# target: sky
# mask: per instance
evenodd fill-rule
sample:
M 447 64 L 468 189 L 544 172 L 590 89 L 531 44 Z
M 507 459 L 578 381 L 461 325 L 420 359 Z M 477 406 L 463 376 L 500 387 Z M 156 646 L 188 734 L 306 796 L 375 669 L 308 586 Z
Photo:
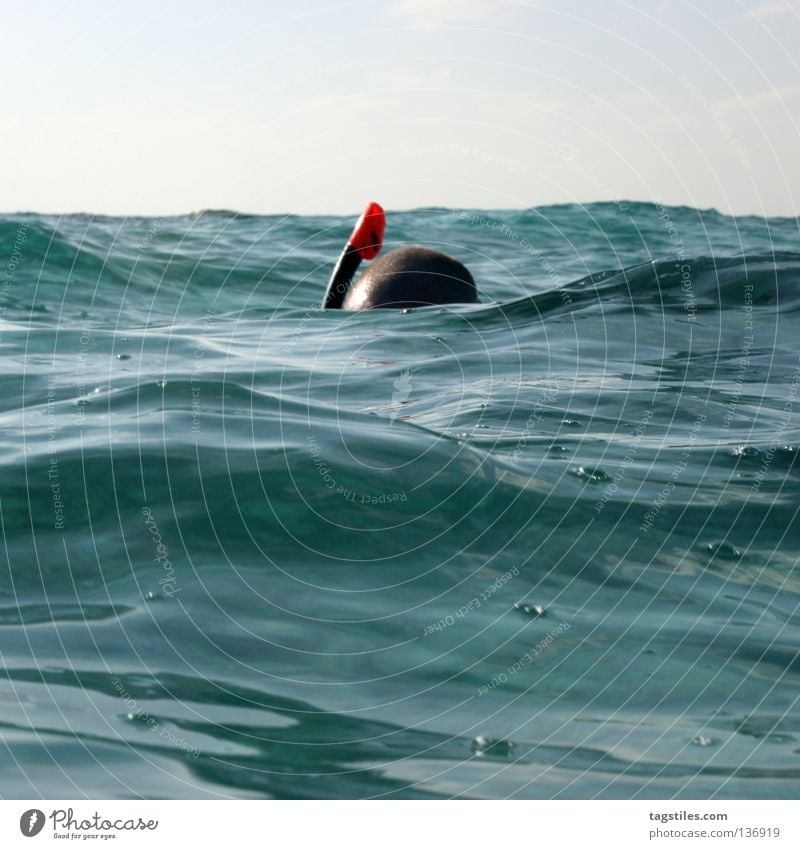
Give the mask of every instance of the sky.
M 522 208 L 547 204 L 632 199 L 717 209 L 729 214 L 790 215 L 800 214 L 800 0 L 548 0 L 359 0 L 355 2 L 288 0 L 65 2 L 0 0 L 4 22 L 0 74 L 5 90 L 0 170 L 0 211 L 160 215 L 221 208 L 258 213 L 355 214 L 371 199 L 391 210 L 429 206 L 461 208 Z

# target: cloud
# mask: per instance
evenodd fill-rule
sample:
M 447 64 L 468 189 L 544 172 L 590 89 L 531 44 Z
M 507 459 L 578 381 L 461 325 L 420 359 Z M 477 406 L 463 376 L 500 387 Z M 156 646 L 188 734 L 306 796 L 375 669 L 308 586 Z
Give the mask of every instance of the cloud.
M 797 14 L 797 11 L 788 3 L 781 0 L 767 0 L 767 2 L 762 3 L 751 10 L 751 14 L 755 17 L 760 19 L 782 16 L 789 14 Z
M 494 0 L 400 0 L 391 10 L 392 15 L 404 18 L 414 26 L 423 29 L 434 29 L 447 24 L 464 24 L 487 23 L 496 20 L 507 8 L 504 4 Z
M 762 109 L 777 107 L 789 109 L 788 102 L 797 99 L 800 94 L 800 85 L 788 85 L 765 90 L 747 95 L 731 97 L 715 100 L 714 105 L 721 114 L 744 111 L 752 112 Z
M 430 71 L 409 71 L 403 70 L 377 71 L 370 74 L 369 79 L 375 86 L 388 90 L 394 90 L 415 91 L 442 88 L 446 88 L 453 84 L 453 68 L 445 67 Z

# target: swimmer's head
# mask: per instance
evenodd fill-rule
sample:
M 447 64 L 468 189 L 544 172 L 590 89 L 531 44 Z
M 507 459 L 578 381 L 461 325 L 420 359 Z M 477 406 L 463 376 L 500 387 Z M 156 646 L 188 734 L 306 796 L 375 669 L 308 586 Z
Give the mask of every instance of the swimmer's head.
M 377 258 L 356 281 L 345 297 L 343 305 L 344 309 L 353 310 L 377 308 L 408 308 L 434 305 L 478 302 L 475 283 L 468 269 L 456 259 L 439 251 L 417 246 L 409 246 L 396 249 Z

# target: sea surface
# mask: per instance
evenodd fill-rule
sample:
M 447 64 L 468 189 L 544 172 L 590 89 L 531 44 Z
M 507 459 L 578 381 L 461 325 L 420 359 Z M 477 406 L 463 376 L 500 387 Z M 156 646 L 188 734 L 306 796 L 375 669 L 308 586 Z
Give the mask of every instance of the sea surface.
M 223 210 L 159 218 L 0 215 L 0 796 L 7 798 L 798 798 L 800 787 L 800 221 L 726 216 L 712 210 L 621 202 L 490 211 L 435 208 L 389 213 L 386 248 L 415 242 L 450 252 L 468 265 L 479 285 L 481 305 L 347 313 L 318 309 L 330 271 L 356 217 L 246 216 Z

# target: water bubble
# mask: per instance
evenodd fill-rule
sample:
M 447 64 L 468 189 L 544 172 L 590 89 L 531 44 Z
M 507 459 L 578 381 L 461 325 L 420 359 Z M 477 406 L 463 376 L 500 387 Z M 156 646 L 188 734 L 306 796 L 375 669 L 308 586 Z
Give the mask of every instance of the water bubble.
M 600 468 L 585 467 L 581 466 L 571 473 L 584 480 L 595 483 L 600 482 L 606 482 L 612 479 Z
M 691 743 L 702 747 L 706 747 L 712 745 L 714 741 L 709 737 L 703 735 L 699 735 L 692 739 Z
M 499 739 L 490 738 L 482 736 L 477 736 L 472 743 L 472 752 L 477 757 L 493 756 L 494 757 L 509 757 L 514 749 L 514 744 L 510 741 Z
M 547 616 L 545 608 L 541 605 L 528 602 L 519 602 L 514 605 L 514 609 L 532 618 Z
M 715 541 L 705 545 L 704 550 L 710 554 L 712 558 L 717 557 L 727 560 L 737 560 L 742 556 L 742 552 L 729 542 L 725 541 Z

